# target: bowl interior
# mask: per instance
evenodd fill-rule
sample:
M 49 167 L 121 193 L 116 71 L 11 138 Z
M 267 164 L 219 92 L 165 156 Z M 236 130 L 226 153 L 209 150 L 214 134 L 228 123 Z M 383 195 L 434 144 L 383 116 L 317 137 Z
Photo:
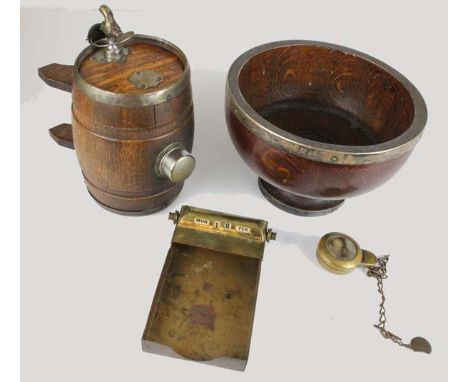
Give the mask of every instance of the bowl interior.
M 352 146 L 362 146 L 379 144 L 393 139 L 404 133 L 411 125 L 415 113 L 414 104 L 408 90 L 390 72 L 366 59 L 337 49 L 313 45 L 293 45 L 278 47 L 258 53 L 246 62 L 239 73 L 239 88 L 244 98 L 257 113 L 277 127 L 295 135 L 312 140 L 327 143 Z

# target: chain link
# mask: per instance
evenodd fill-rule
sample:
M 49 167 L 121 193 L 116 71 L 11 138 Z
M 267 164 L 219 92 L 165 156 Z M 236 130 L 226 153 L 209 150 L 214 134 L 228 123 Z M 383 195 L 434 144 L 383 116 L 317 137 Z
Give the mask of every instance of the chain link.
M 389 259 L 388 255 L 378 258 L 377 259 L 377 265 L 368 267 L 367 276 L 375 278 L 377 281 L 377 286 L 378 292 L 381 296 L 381 302 L 379 306 L 379 323 L 374 325 L 375 328 L 378 329 L 381 334 L 384 338 L 389 339 L 400 346 L 412 349 L 411 345 L 403 342 L 401 338 L 386 329 L 386 324 L 387 320 L 386 315 L 385 302 L 386 300 L 383 288 L 383 280 L 388 278 L 387 271 L 387 263 Z

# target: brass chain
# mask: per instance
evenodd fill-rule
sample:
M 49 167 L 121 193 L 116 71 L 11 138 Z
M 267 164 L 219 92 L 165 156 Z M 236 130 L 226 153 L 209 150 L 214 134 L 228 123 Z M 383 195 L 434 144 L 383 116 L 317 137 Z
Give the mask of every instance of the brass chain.
M 401 338 L 386 329 L 386 324 L 387 320 L 386 316 L 385 301 L 386 300 L 383 288 L 383 280 L 388 278 L 387 273 L 387 263 L 389 259 L 389 255 L 377 258 L 377 265 L 368 267 L 367 276 L 375 278 L 377 280 L 377 284 L 378 292 L 381 296 L 381 302 L 379 306 L 379 323 L 374 325 L 375 328 L 378 329 L 381 334 L 384 338 L 389 339 L 400 346 L 412 349 L 411 345 L 403 342 Z

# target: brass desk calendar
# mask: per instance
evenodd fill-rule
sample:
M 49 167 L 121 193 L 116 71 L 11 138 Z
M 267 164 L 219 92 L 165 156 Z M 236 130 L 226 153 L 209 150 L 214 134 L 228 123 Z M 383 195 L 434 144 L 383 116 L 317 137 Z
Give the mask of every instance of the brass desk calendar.
M 323 236 L 320 240 L 317 247 L 317 258 L 319 262 L 324 268 L 330 272 L 341 275 L 349 273 L 359 266 L 363 266 L 367 267 L 367 276 L 375 278 L 377 281 L 378 291 L 381 296 L 381 302 L 379 306 L 379 322 L 373 326 L 379 330 L 383 337 L 390 340 L 399 345 L 417 352 L 431 353 L 432 348 L 429 342 L 423 337 L 414 337 L 409 344 L 403 342 L 401 338 L 386 329 L 386 312 L 384 304 L 386 299 L 383 289 L 383 280 L 387 278 L 387 263 L 390 256 L 377 257 L 371 252 L 360 248 L 359 244 L 355 240 L 349 236 L 338 232 L 332 232 Z
M 170 213 L 169 217 L 176 225 L 171 243 L 155 294 L 142 340 L 143 350 L 152 353 L 204 362 L 213 365 L 238 370 L 244 370 L 247 362 L 252 331 L 261 263 L 266 242 L 275 239 L 276 235 L 268 226 L 267 221 L 242 217 L 182 205 L 181 210 Z

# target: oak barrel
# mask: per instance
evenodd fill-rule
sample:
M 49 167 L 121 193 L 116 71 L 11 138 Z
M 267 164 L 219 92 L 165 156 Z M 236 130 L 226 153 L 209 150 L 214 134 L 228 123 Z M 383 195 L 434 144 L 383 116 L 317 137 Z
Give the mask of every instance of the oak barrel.
M 73 67 L 54 64 L 39 69 L 39 75 L 50 85 L 73 93 L 71 134 L 63 124 L 51 130 L 51 134 L 58 143 L 75 149 L 88 190 L 98 203 L 109 210 L 124 214 L 146 214 L 155 212 L 165 207 L 174 200 L 183 187 L 183 182 L 193 170 L 194 160 L 190 153 L 193 143 L 194 121 L 189 64 L 183 52 L 174 45 L 159 38 L 132 34 L 128 40 L 119 47 L 126 53 L 117 59 L 106 60 L 104 55 L 109 48 L 101 47 L 97 44 L 92 44 L 80 53 Z

